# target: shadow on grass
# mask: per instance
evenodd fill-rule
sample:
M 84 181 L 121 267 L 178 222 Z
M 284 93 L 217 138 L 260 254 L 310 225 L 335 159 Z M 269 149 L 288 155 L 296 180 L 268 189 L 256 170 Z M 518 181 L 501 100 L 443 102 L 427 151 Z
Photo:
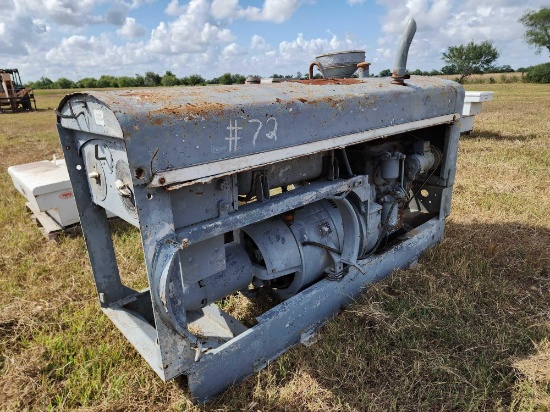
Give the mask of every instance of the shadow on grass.
M 498 132 L 487 130 L 479 130 L 479 131 L 474 128 L 474 130 L 471 134 L 466 133 L 461 135 L 459 139 L 464 140 L 490 139 L 497 141 L 527 141 L 539 138 L 537 134 L 532 133 L 527 135 L 505 134 Z

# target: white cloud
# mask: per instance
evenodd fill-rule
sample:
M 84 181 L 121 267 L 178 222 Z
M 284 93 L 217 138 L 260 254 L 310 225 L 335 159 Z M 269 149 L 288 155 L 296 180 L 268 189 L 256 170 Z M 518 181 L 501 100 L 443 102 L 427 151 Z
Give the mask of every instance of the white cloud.
M 117 30 L 117 34 L 122 37 L 129 38 L 133 38 L 140 37 L 146 34 L 147 30 L 142 26 L 138 24 L 134 18 L 126 17 L 125 21 L 122 27 Z
M 98 15 L 92 12 L 96 7 L 105 2 L 105 0 L 79 0 L 78 2 L 71 0 L 14 0 L 16 13 L 30 16 L 35 15 L 39 10 L 41 18 L 47 18 L 59 25 L 80 27 L 87 24 L 102 23 L 107 21 L 107 16 Z
M 365 2 L 367 0 L 347 0 L 347 3 L 351 5 L 361 4 Z
M 225 19 L 238 17 L 239 4 L 239 0 L 213 0 L 211 6 L 211 11 L 213 16 L 217 19 Z
M 375 61 L 383 63 L 389 68 L 394 60 L 388 57 L 388 49 L 394 54 L 402 32 L 409 17 L 415 18 L 417 25 L 417 32 L 411 47 L 409 57 L 409 67 L 413 69 L 419 67 L 426 69 L 439 68 L 443 65 L 441 55 L 449 46 L 460 45 L 470 41 L 479 42 L 490 39 L 503 52 L 497 64 L 515 64 L 508 60 L 511 46 L 518 47 L 513 57 L 517 64 L 522 60 L 532 59 L 532 51 L 523 45 L 521 39 L 525 28 L 517 21 L 527 6 L 514 0 L 490 0 L 482 2 L 478 0 L 406 0 L 403 7 L 396 7 L 393 0 L 377 0 L 378 4 L 386 7 L 387 12 L 381 19 L 381 34 L 377 41 L 378 45 Z M 531 0 L 528 7 L 535 8 L 543 6 L 546 0 Z
M 171 0 L 167 7 L 164 10 L 167 15 L 173 16 L 177 16 L 186 12 L 187 8 L 186 6 L 182 6 L 180 5 L 178 0 Z
M 231 62 L 235 60 L 237 58 L 241 59 L 243 55 L 244 57 L 248 52 L 247 50 L 236 43 L 232 43 L 222 49 L 221 55 L 221 59 L 222 61 Z
M 218 19 L 227 19 L 242 18 L 253 21 L 265 21 L 277 23 L 282 23 L 291 18 L 300 5 L 300 0 L 265 0 L 262 8 L 251 6 L 244 8 L 240 7 L 238 0 L 213 0 L 211 7 L 213 16 Z
M 298 0 L 265 0 L 262 9 L 250 6 L 244 9 L 239 10 L 239 16 L 249 20 L 262 21 L 268 21 L 277 23 L 281 23 L 287 20 L 292 16 L 299 6 L 300 4 Z
M 235 38 L 229 29 L 221 27 L 213 21 L 210 11 L 210 3 L 206 0 L 192 0 L 187 7 L 184 13 L 179 15 L 177 19 L 169 23 L 161 22 L 152 32 L 150 42 L 145 46 L 148 52 L 168 55 L 172 54 L 187 53 L 200 53 L 205 52 L 207 48 L 213 45 L 232 41 Z
M 271 49 L 271 47 L 262 36 L 256 34 L 252 37 L 250 45 L 251 50 L 258 50 L 260 51 L 267 50 Z

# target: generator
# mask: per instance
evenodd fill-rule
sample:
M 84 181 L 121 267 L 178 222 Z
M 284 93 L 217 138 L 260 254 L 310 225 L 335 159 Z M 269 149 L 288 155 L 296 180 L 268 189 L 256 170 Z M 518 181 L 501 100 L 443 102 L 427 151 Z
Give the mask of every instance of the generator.
M 163 381 L 186 374 L 190 393 L 197 401 L 205 401 L 229 386 L 258 371 L 295 344 L 309 341 L 318 327 L 355 298 L 370 284 L 416 261 L 421 253 L 442 240 L 445 220 L 450 211 L 464 92 L 459 84 L 438 78 L 409 76 L 396 70 L 393 78 L 317 79 L 276 83 L 204 87 L 182 87 L 73 93 L 63 98 L 57 110 L 57 127 L 71 179 L 101 308 Z M 140 230 L 149 288 L 137 292 L 123 284 L 120 277 L 106 212 L 113 213 Z M 225 298 L 236 293 L 252 296 L 263 290 L 276 297 L 277 303 L 258 317 L 254 325 L 245 325 L 223 310 Z

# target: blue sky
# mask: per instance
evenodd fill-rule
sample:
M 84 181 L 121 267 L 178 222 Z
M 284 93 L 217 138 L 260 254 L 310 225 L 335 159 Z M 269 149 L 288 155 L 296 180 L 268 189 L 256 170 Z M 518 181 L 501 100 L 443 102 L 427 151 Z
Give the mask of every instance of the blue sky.
M 372 63 L 371 72 L 377 73 L 392 66 L 398 40 L 408 17 L 415 17 L 418 29 L 409 54 L 409 68 L 427 70 L 442 68 L 441 53 L 451 46 L 473 41 L 492 40 L 502 53 L 498 65 L 508 64 L 515 68 L 550 61 L 546 52 L 539 56 L 521 40 L 524 28 L 517 20 L 527 8 L 534 9 L 547 5 L 547 0 L 530 0 L 522 2 L 515 0 L 374 0 L 178 0 L 0 0 L 0 68 L 20 68 L 24 82 L 36 80 L 43 76 L 53 79 L 67 77 L 74 80 L 85 77 L 98 77 L 102 74 L 131 75 L 152 71 L 162 74 L 168 69 L 180 77 L 196 73 L 210 79 L 226 72 L 263 75 L 304 73 L 316 55 L 339 50 L 361 49 L 366 51 L 366 60 Z

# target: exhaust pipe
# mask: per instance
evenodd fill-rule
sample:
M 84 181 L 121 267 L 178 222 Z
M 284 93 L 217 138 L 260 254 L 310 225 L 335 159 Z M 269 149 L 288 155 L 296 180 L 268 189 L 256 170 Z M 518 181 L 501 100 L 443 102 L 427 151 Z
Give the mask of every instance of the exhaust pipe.
M 390 83 L 400 85 L 405 85 L 404 80 L 410 77 L 405 74 L 406 72 L 406 66 L 408 55 L 409 49 L 413 38 L 416 31 L 416 24 L 415 20 L 411 18 L 408 22 L 405 30 L 403 33 L 397 52 L 396 57 L 394 68 L 392 75 L 393 81 Z

